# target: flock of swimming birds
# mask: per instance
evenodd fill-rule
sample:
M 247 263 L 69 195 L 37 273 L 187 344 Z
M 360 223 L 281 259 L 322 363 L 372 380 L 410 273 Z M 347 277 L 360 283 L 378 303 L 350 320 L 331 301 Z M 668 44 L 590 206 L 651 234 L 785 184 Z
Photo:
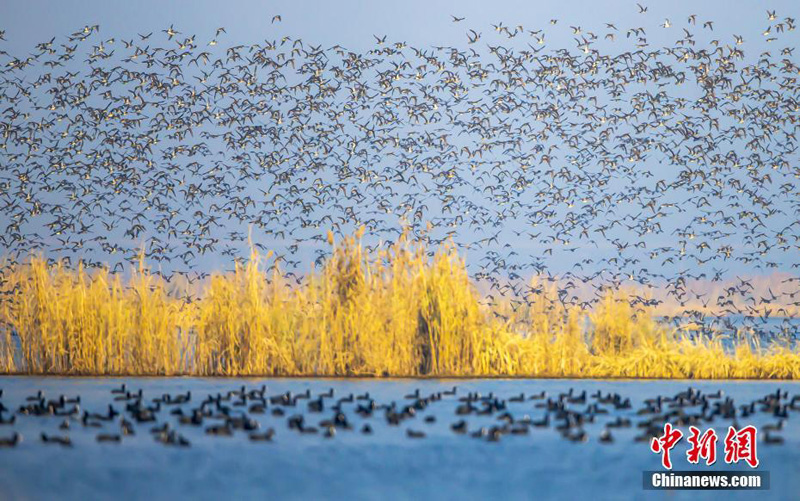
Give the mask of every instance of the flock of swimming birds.
M 82 409 L 80 396 L 48 398 L 41 390 L 25 399 L 16 410 L 3 404 L 0 391 L 0 428 L 13 427 L 23 419 L 44 419 L 53 429 L 31 439 L 42 443 L 73 447 L 70 430 L 81 428 L 95 431 L 96 442 L 122 444 L 144 434 L 167 446 L 189 447 L 192 443 L 188 437 L 201 432 L 210 437 L 230 437 L 240 433 L 254 442 L 271 442 L 295 434 L 312 434 L 332 439 L 341 433 L 373 434 L 383 424 L 411 439 L 427 438 L 426 429 L 444 414 L 439 403 L 450 401 L 455 415 L 448 427 L 453 434 L 494 442 L 508 437 L 529 435 L 536 430 L 552 430 L 571 442 L 586 442 L 591 438 L 585 427 L 597 424 L 603 428 L 593 439 L 605 444 L 614 443 L 619 429 L 635 429 L 634 441 L 641 442 L 662 435 L 665 422 L 680 427 L 732 427 L 746 426 L 757 414 L 770 421 L 759 427 L 759 439 L 767 444 L 783 444 L 781 433 L 790 415 L 800 410 L 800 395 L 791 396 L 779 389 L 753 401 L 738 404 L 720 391 L 708 394 L 690 387 L 672 396 L 659 396 L 645 400 L 640 408 L 634 409 L 630 399 L 616 393 L 573 391 L 549 395 L 545 391 L 503 398 L 493 393 L 459 392 L 457 387 L 424 395 L 418 388 L 399 401 L 380 403 L 368 394 L 337 396 L 333 389 L 314 395 L 310 390 L 297 394 L 290 392 L 269 394 L 266 387 L 236 389 L 199 399 L 189 391 L 146 398 L 142 390 L 123 385 L 110 391 L 112 402 L 99 412 Z M 0 448 L 13 448 L 24 442 L 22 434 L 14 432 L 0 436 Z M 275 423 L 285 422 L 284 432 L 276 425 L 262 428 L 262 415 L 271 415 Z
M 526 281 L 531 275 L 555 283 L 562 303 L 590 308 L 607 289 L 627 285 L 666 292 L 666 297 L 635 296 L 639 305 L 671 300 L 699 319 L 712 309 L 721 316 L 742 315 L 764 325 L 776 316 L 791 317 L 800 305 L 797 270 L 800 265 L 800 167 L 796 137 L 800 106 L 794 18 L 767 11 L 758 33 L 726 34 L 713 21 L 693 15 L 661 22 L 639 5 L 636 26 L 567 27 L 555 18 L 543 27 L 496 23 L 489 33 L 469 28 L 460 44 L 422 47 L 376 34 L 373 47 L 362 50 L 323 46 L 281 32 L 281 15 L 267 25 L 267 39 L 251 44 L 234 43 L 222 26 L 207 40 L 175 27 L 121 37 L 105 35 L 97 24 L 41 42 L 26 54 L 8 54 L 0 32 L 0 238 L 9 266 L 33 252 L 119 271 L 145 247 L 146 257 L 169 279 L 177 274 L 196 279 L 210 258 L 247 256 L 249 231 L 257 248 L 276 250 L 274 264 L 296 270 L 305 252 L 320 263 L 331 249 L 325 244 L 327 230 L 347 235 L 364 225 L 371 246 L 396 240 L 404 227 L 432 246 L 451 241 L 467 252 L 474 277 L 488 284 L 491 299 L 508 295 L 523 303 L 542 291 Z M 755 287 L 751 275 L 783 272 L 768 289 Z M 558 48 L 547 41 L 567 28 L 574 42 Z M 696 284 L 719 284 L 713 294 Z M 766 50 L 745 53 L 749 43 Z

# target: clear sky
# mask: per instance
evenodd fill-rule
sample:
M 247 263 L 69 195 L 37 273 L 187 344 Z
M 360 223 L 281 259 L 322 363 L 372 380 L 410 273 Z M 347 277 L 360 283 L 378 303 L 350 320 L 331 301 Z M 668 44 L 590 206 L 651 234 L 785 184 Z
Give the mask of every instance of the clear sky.
M 87 25 L 101 24 L 101 33 L 122 37 L 136 33 L 164 29 L 172 23 L 178 29 L 201 37 L 211 35 L 220 25 L 225 27 L 232 42 L 251 43 L 273 36 L 276 32 L 293 34 L 309 41 L 329 45 L 340 44 L 352 49 L 372 48 L 375 42 L 371 35 L 389 35 L 388 39 L 409 41 L 418 46 L 426 45 L 464 44 L 467 27 L 488 35 L 492 31 L 491 24 L 522 25 L 527 29 L 546 29 L 553 45 L 573 40 L 568 25 L 579 25 L 600 32 L 604 23 L 615 23 L 619 29 L 644 26 L 654 38 L 661 24 L 669 18 L 677 31 L 684 24 L 689 14 L 697 14 L 699 20 L 714 20 L 715 31 L 722 33 L 758 33 L 753 29 L 769 25 L 765 10 L 777 10 L 779 15 L 791 15 L 797 3 L 789 1 L 641 1 L 649 10 L 641 15 L 635 1 L 560 0 L 556 1 L 517 0 L 513 1 L 444 1 L 412 0 L 393 2 L 342 0 L 338 1 L 245 1 L 222 2 L 202 0 L 165 2 L 161 1 L 116 2 L 112 1 L 53 1 L 30 0 L 0 2 L 0 26 L 7 31 L 8 46 L 14 50 L 30 48 L 33 44 Z M 278 27 L 270 22 L 275 15 L 282 15 L 282 22 Z M 452 23 L 450 15 L 466 18 L 462 23 Z M 748 44 L 756 44 L 760 40 L 754 36 L 747 38 Z M 555 27 L 549 26 L 552 18 L 561 22 Z

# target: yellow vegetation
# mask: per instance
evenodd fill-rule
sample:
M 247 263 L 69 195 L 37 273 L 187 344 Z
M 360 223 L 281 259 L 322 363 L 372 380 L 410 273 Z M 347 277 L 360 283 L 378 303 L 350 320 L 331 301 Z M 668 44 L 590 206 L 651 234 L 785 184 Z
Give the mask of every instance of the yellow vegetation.
M 195 301 L 188 301 L 168 292 L 168 284 L 140 264 L 126 280 L 105 270 L 93 272 L 48 264 L 41 256 L 12 268 L 4 278 L 0 311 L 0 373 L 102 375 L 268 375 L 483 376 L 695 378 L 794 378 L 800 376 L 800 355 L 786 346 L 771 344 L 767 349 L 748 339 L 737 339 L 725 350 L 722 339 L 691 339 L 684 330 L 672 330 L 654 321 L 647 311 L 635 311 L 619 293 L 607 295 L 593 312 L 564 308 L 547 286 L 530 304 L 506 302 L 485 307 L 467 274 L 465 264 L 452 245 L 443 245 L 431 259 L 424 248 L 403 238 L 392 246 L 367 254 L 360 243 L 361 233 L 336 244 L 329 234 L 334 253 L 320 271 L 312 270 L 300 286 L 292 286 L 275 267 L 270 273 L 262 271 L 264 259 L 255 253 L 232 273 L 213 275 Z

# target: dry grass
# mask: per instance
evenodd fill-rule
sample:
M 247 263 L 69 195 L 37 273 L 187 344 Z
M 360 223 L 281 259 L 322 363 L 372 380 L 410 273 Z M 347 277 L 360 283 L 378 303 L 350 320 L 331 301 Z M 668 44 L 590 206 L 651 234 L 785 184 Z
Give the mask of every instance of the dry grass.
M 291 286 L 275 268 L 270 274 L 262 271 L 264 260 L 255 253 L 232 273 L 212 276 L 197 300 L 188 302 L 168 292 L 168 284 L 140 264 L 126 280 L 103 269 L 91 274 L 33 257 L 27 264 L 14 267 L 4 278 L 0 311 L 0 373 L 103 375 L 270 375 L 481 376 L 707 378 L 794 378 L 800 376 L 800 355 L 785 346 L 773 345 L 765 349 L 751 339 L 735 339 L 732 349 L 724 350 L 722 340 L 691 340 L 682 332 L 656 323 L 647 311 L 634 311 L 621 293 L 608 295 L 593 312 L 562 308 L 552 287 L 523 307 L 508 302 L 484 307 L 454 246 L 445 245 L 430 259 L 423 248 L 402 238 L 394 245 L 371 254 L 364 253 L 359 234 L 335 245 L 332 256 L 320 271 L 311 270 L 301 286 Z

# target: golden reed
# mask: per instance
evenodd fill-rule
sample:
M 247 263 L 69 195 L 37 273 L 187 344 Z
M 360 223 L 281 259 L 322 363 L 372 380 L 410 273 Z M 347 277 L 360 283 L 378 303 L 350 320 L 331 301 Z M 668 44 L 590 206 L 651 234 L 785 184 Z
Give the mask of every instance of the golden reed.
M 362 232 L 335 245 L 332 255 L 320 271 L 311 270 L 301 285 L 295 285 L 274 268 L 270 274 L 258 268 L 262 260 L 257 253 L 229 274 L 214 274 L 194 301 L 186 301 L 170 291 L 169 284 L 140 264 L 124 282 L 120 275 L 101 270 L 91 273 L 34 257 L 5 274 L 0 315 L 0 372 L 30 374 L 243 376 L 247 375 L 336 376 L 515 376 L 593 378 L 620 377 L 673 378 L 794 378 L 800 376 L 800 355 L 785 344 L 772 343 L 765 348 L 743 336 L 731 341 L 734 349 L 724 349 L 722 338 L 692 340 L 685 331 L 658 324 L 646 310 L 635 311 L 619 293 L 606 296 L 593 312 L 564 308 L 547 288 L 530 304 L 509 301 L 486 307 L 468 276 L 463 259 L 452 245 L 443 245 L 430 259 L 422 246 L 402 238 L 392 246 L 368 254 L 360 244 Z

